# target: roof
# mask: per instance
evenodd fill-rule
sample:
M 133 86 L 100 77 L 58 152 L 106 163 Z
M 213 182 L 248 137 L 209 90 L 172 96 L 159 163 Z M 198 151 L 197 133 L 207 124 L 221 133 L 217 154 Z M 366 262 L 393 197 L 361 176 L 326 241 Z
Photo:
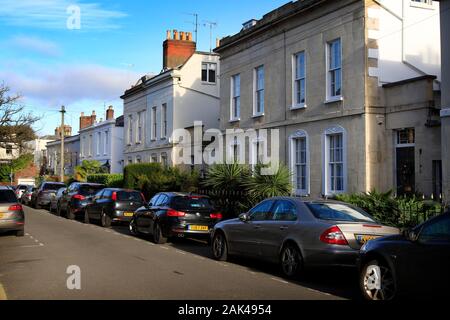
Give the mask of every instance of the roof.
M 220 40 L 220 46 L 213 50 L 219 54 L 220 53 L 229 47 L 256 34 L 267 30 L 273 27 L 273 25 L 281 22 L 291 17 L 313 8 L 314 7 L 327 1 L 327 0 L 300 0 L 298 1 L 292 1 L 264 15 L 262 19 L 258 20 L 255 25 L 246 29 L 243 29 L 238 33 L 234 35 L 225 37 Z
M 423 75 L 425 76 L 414 77 L 416 78 L 411 78 L 395 82 L 394 82 L 383 84 L 383 88 L 389 88 L 406 84 L 419 81 L 426 80 L 431 80 L 433 81 L 437 79 L 437 77 L 433 75 Z

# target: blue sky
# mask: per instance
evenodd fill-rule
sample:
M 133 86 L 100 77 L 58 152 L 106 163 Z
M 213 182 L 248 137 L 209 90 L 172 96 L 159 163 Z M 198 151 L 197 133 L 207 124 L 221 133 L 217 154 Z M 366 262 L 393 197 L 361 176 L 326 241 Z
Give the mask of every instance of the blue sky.
M 13 93 L 18 92 L 23 96 L 22 104 L 43 118 L 35 127 L 39 135 L 51 134 L 59 123 L 59 115 L 57 111 L 63 103 L 68 110 L 67 121 L 77 131 L 80 112 L 90 113 L 94 109 L 100 117 L 104 116 L 104 105 L 114 105 L 118 115 L 122 113 L 123 105 L 119 97 L 128 88 L 143 74 L 160 72 L 162 65 L 162 43 L 168 30 L 193 31 L 194 12 L 199 15 L 199 33 L 198 50 L 208 51 L 210 46 L 210 30 L 204 23 L 209 20 L 218 24 L 213 30 L 213 39 L 219 38 L 239 32 L 244 22 L 252 18 L 260 18 L 266 13 L 289 1 L 286 0 L 215 0 L 179 1 L 130 0 L 126 1 L 109 0 L 0 0 L 0 81 L 8 85 Z M 71 30 L 67 28 L 67 20 L 71 14 L 66 11 L 72 4 L 81 8 L 81 30 Z

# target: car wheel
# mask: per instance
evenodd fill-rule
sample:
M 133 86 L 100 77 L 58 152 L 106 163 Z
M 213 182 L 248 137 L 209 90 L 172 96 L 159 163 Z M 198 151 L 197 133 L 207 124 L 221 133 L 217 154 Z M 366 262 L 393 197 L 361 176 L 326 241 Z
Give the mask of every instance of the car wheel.
M 90 222 L 89 213 L 88 215 L 88 211 L 86 208 L 84 211 L 84 222 L 85 224 L 89 224 Z
M 153 239 L 156 244 L 165 244 L 167 241 L 168 240 L 167 237 L 164 237 L 162 230 L 159 224 L 160 223 L 156 223 L 154 228 L 153 235 Z
M 291 243 L 287 243 L 283 248 L 280 255 L 280 260 L 281 268 L 282 272 L 286 277 L 291 278 L 298 276 L 302 268 L 303 260 L 300 251 L 297 246 Z
M 214 237 L 212 241 L 212 251 L 214 259 L 215 259 L 219 261 L 226 261 L 228 258 L 228 249 L 226 240 L 224 234 L 221 232 L 217 232 L 214 236 Z
M 136 224 L 134 219 L 133 218 L 130 222 L 129 227 L 130 234 L 132 234 L 134 236 L 138 235 L 138 230 L 137 232 Z
M 375 260 L 374 260 L 367 263 L 363 268 L 360 275 L 360 285 L 364 298 L 368 300 L 393 300 L 396 296 L 397 289 L 396 286 L 396 282 L 392 271 L 388 265 Z
M 67 219 L 72 220 L 76 219 L 75 218 L 75 214 L 72 208 L 70 207 L 68 207 L 66 211 L 66 213 Z
M 23 230 L 18 230 L 20 231 L 16 231 L 16 236 L 19 237 L 24 237 L 25 233 L 25 231 Z
M 110 228 L 111 226 L 111 217 L 110 217 L 106 214 L 103 212 L 102 211 L 101 218 L 101 226 L 105 228 Z

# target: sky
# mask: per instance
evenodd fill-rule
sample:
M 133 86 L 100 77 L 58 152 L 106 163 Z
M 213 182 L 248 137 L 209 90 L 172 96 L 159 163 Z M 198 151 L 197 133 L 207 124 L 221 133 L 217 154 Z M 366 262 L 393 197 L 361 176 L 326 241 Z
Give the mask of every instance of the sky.
M 287 0 L 205 0 L 188 1 L 174 0 L 166 1 L 142 0 L 0 0 L 0 82 L 11 88 L 11 94 L 19 93 L 22 97 L 19 103 L 42 119 L 34 126 L 39 136 L 53 134 L 56 127 L 60 125 L 60 109 L 62 104 L 67 108 L 66 123 L 73 127 L 74 133 L 78 131 L 80 112 L 89 114 L 95 109 L 98 118 L 104 118 L 105 106 L 113 105 L 117 115 L 123 114 L 123 103 L 120 96 L 142 76 L 149 73 L 158 74 L 162 68 L 162 44 L 166 36 L 166 30 L 194 31 L 194 13 L 198 14 L 199 30 L 197 50 L 210 51 L 210 34 L 209 21 L 217 24 L 212 30 L 213 39 L 220 38 L 239 32 L 244 22 L 254 18 L 259 19 L 266 13 L 290 1 Z

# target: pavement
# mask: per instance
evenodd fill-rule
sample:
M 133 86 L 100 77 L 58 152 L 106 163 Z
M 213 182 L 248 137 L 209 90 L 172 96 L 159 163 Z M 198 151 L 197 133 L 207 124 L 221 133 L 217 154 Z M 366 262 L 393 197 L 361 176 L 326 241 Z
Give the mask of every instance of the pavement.
M 25 211 L 26 217 L 26 235 L 22 239 L 10 234 L 0 234 L 0 300 L 99 300 L 280 300 L 328 300 L 359 299 L 355 270 L 322 270 L 308 271 L 301 281 L 288 281 L 281 277 L 277 266 L 258 261 L 239 258 L 233 258 L 228 262 L 217 262 L 211 258 L 210 249 L 205 242 L 188 239 L 179 240 L 163 245 L 154 245 L 149 238 L 130 236 L 127 226 L 115 226 L 108 230 L 94 224 L 86 224 L 55 216 L 44 210 L 37 210 L 26 207 Z M 72 284 L 74 269 L 79 271 L 80 289 L 68 289 L 68 282 Z

